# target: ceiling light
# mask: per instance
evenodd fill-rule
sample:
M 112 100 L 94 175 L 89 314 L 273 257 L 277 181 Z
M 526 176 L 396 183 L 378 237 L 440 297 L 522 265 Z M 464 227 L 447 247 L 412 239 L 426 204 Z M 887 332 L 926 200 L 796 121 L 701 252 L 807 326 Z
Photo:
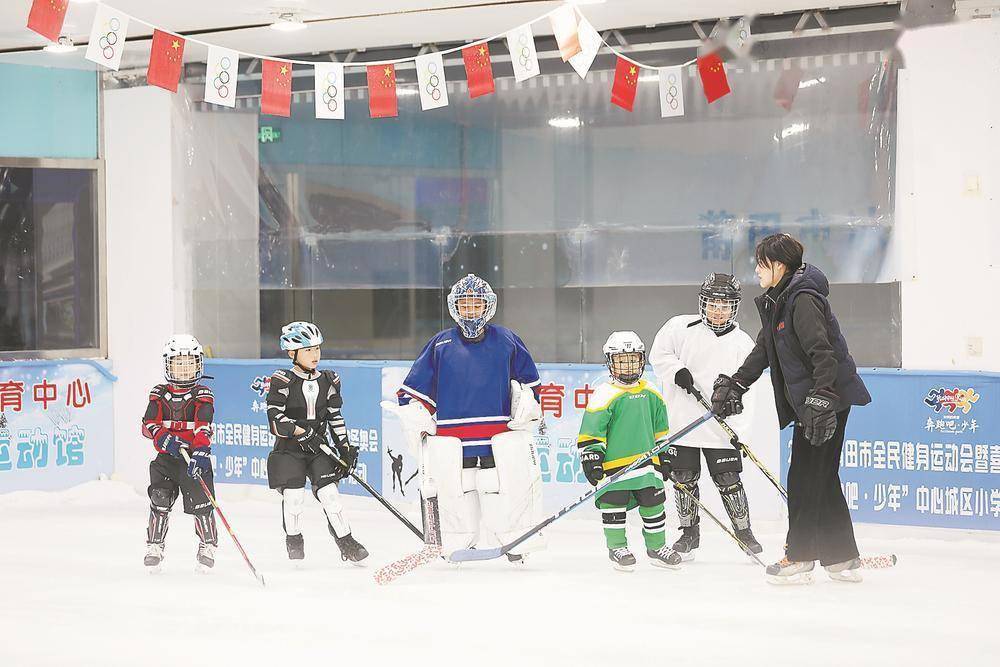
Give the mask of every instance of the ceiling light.
M 420 94 L 418 88 L 406 87 L 398 87 L 397 90 L 397 96 L 416 96 Z
M 553 117 L 548 120 L 548 124 L 554 128 L 567 129 L 576 129 L 581 127 L 582 123 L 579 117 L 572 116 L 574 117 Z
M 52 42 L 45 46 L 43 50 L 50 53 L 58 54 L 62 54 L 74 52 L 77 48 L 69 37 L 65 36 L 60 36 L 57 42 Z
M 799 87 L 800 89 L 807 88 L 825 83 L 826 81 L 826 77 L 821 76 L 817 78 L 810 79 L 800 82 Z
M 307 26 L 296 14 L 289 12 L 279 14 L 274 22 L 270 26 L 271 29 L 283 32 L 292 32 L 304 30 Z

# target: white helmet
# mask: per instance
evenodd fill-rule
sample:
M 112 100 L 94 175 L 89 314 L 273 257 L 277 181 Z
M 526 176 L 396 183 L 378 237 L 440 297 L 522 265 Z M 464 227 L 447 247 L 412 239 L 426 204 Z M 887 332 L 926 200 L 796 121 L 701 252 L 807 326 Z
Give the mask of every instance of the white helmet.
M 296 321 L 288 324 L 282 327 L 282 333 L 280 337 L 280 346 L 282 350 L 291 351 L 322 345 L 324 340 L 322 334 L 317 326 L 313 323 L 302 321 Z
M 187 334 L 176 334 L 169 339 L 163 348 L 164 370 L 165 377 L 168 382 L 180 388 L 192 387 L 202 378 L 204 369 L 204 352 L 202 346 L 194 336 Z
M 638 335 L 632 331 L 616 331 L 609 336 L 603 348 L 606 360 L 606 364 L 613 379 L 625 384 L 632 384 L 638 381 L 644 371 L 646 359 L 644 344 Z

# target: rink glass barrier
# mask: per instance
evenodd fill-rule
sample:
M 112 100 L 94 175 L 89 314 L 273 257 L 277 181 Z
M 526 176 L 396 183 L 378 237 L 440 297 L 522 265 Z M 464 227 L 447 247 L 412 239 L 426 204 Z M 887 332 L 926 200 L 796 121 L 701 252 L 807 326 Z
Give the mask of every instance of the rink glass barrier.
M 352 359 L 413 358 L 430 335 L 449 325 L 445 298 L 451 283 L 472 271 L 488 280 L 500 296 L 497 320 L 519 332 L 538 359 L 575 363 L 599 359 L 608 332 L 625 324 L 649 341 L 668 316 L 697 309 L 696 288 L 712 270 L 732 272 L 744 281 L 747 300 L 738 319 L 752 336 L 760 326 L 749 299 L 760 293 L 753 278 L 752 248 L 766 234 L 782 231 L 800 236 L 808 248 L 806 259 L 822 268 L 834 284 L 834 303 L 856 358 L 862 365 L 892 367 L 901 364 L 899 289 L 894 255 L 896 62 L 889 53 L 896 35 L 874 32 L 758 44 L 751 59 L 726 64 L 733 94 L 708 106 L 693 65 L 683 71 L 684 117 L 661 119 L 656 78 L 651 71 L 641 76 L 633 114 L 609 104 L 615 59 L 602 52 L 585 80 L 557 59 L 543 62 L 545 74 L 518 84 L 507 62 L 493 62 L 497 93 L 470 101 L 460 58 L 446 63 L 450 105 L 421 112 L 412 68 L 397 67 L 399 118 L 370 119 L 363 71 L 347 70 L 344 120 L 316 120 L 312 70 L 295 67 L 291 118 L 259 115 L 256 80 L 241 81 L 240 98 L 232 111 L 200 102 L 201 84 L 192 82 L 176 99 L 174 142 L 178 229 L 174 256 L 185 282 L 178 289 L 190 299 L 194 333 L 224 359 L 278 356 L 276 331 L 291 319 L 315 321 L 325 333 L 330 356 Z M 642 52 L 651 66 L 683 62 L 687 53 L 674 50 Z
M 1000 374 L 911 372 L 888 369 L 867 369 L 860 371 L 874 398 L 871 405 L 851 410 L 841 464 L 841 481 L 855 520 L 872 523 L 1000 530 Z M 321 368 L 333 368 L 342 376 L 345 416 L 351 441 L 360 447 L 358 473 L 393 503 L 414 503 L 419 493 L 415 459 L 405 443 L 398 419 L 381 411 L 380 400 L 395 400 L 395 393 L 409 369 L 409 361 L 322 361 Z M 216 419 L 213 449 L 217 482 L 266 485 L 266 458 L 274 441 L 267 428 L 265 397 L 270 376 L 275 368 L 288 366 L 281 360 L 211 360 L 206 362 L 206 372 L 215 377 Z M 576 450 L 576 439 L 589 392 L 608 377 L 604 366 L 585 364 L 540 364 L 542 406 L 547 432 L 536 436 L 547 512 L 557 510 L 590 489 L 583 475 Z M 765 401 L 749 432 L 739 434 L 768 465 L 779 465 L 782 481 L 787 478 L 791 429 L 778 432 L 772 404 Z M 743 477 L 757 518 L 779 518 L 765 509 L 778 497 L 751 463 L 745 461 Z M 758 405 L 771 391 L 767 374 L 751 390 L 761 392 Z M 361 487 L 349 479 L 341 485 L 348 494 L 365 495 Z M 707 493 L 706 502 L 715 506 L 714 494 Z M 718 428 L 711 422 L 698 428 Z M 650 370 L 646 378 L 658 383 Z M 670 423 L 674 430 L 685 425 Z
M 113 411 L 112 385 L 115 379 L 109 361 L 67 360 L 63 361 L 10 361 L 0 363 L 0 493 L 21 490 L 51 491 L 64 489 L 112 473 L 114 464 Z

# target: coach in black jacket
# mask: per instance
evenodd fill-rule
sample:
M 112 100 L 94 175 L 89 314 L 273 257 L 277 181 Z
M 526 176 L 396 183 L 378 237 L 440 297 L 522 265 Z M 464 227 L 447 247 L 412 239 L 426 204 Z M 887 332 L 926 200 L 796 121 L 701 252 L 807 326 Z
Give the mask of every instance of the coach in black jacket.
M 712 401 L 714 411 L 723 417 L 742 412 L 741 396 L 769 367 L 781 428 L 795 421 L 788 481 L 789 526 L 784 559 L 766 569 L 771 583 L 810 583 L 815 560 L 819 560 L 834 580 L 860 581 L 858 554 L 849 510 L 840 485 L 839 464 L 850 406 L 867 404 L 872 400 L 858 373 L 828 299 L 830 282 L 818 268 L 802 263 L 803 245 L 788 234 L 776 234 L 762 239 L 756 248 L 757 274 L 766 292 L 755 300 L 762 324 L 754 349 L 732 377 L 722 375 L 716 380 Z

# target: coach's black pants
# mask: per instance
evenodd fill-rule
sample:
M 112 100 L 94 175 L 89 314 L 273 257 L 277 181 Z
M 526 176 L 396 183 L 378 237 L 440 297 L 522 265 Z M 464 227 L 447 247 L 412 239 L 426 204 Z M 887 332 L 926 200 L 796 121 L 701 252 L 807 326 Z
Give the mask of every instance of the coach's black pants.
M 798 424 L 794 427 L 791 460 L 788 476 L 788 498 L 789 526 L 786 543 L 786 557 L 792 561 L 808 561 L 819 560 L 823 566 L 854 559 L 858 554 L 849 509 L 841 487 L 839 475 L 839 467 L 849 409 L 837 413 L 837 428 L 832 438 L 818 447 L 812 446 L 804 436 L 802 427 Z

